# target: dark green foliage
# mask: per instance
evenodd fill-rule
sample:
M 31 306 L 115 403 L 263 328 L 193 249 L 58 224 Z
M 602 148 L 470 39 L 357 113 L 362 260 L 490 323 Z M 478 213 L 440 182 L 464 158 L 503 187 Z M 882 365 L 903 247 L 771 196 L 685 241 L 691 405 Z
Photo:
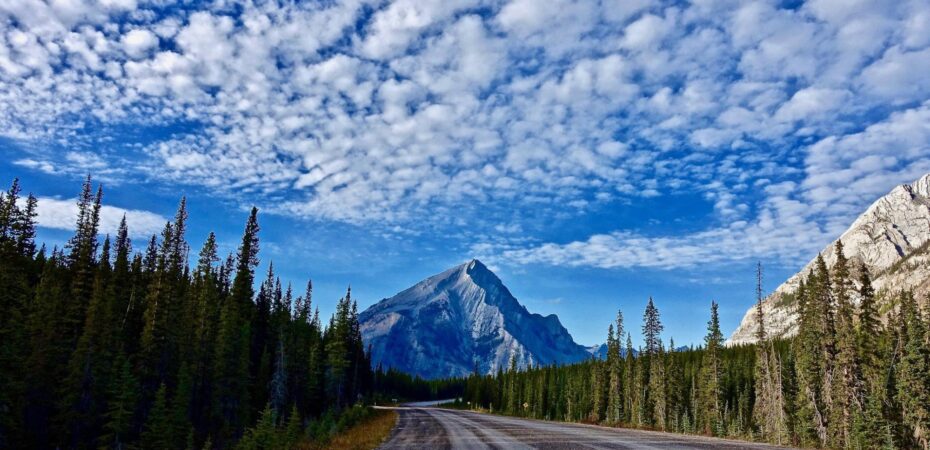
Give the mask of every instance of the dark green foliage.
M 925 449 L 930 448 L 930 345 L 928 345 L 928 333 L 926 324 L 912 294 L 904 293 L 899 296 L 899 306 L 902 318 L 902 328 L 899 334 L 899 347 L 902 351 L 901 360 L 897 367 L 898 401 L 901 407 L 903 423 L 909 431 L 904 437 L 906 441 Z
M 662 330 L 657 307 L 650 298 L 642 326 L 646 348 L 635 354 L 628 334 L 619 380 L 623 408 L 620 420 L 613 420 L 611 406 L 602 411 L 601 391 L 605 384 L 597 378 L 614 372 L 619 336 L 608 328 L 608 360 L 591 360 L 572 365 L 530 368 L 522 372 L 500 371 L 495 375 L 472 374 L 465 381 L 465 395 L 470 407 L 541 419 L 602 423 L 617 426 L 641 427 L 764 441 L 792 446 L 866 449 L 927 448 L 930 428 L 930 342 L 926 313 L 908 292 L 896 297 L 897 311 L 884 327 L 879 319 L 867 271 L 860 272 L 859 291 L 855 292 L 841 246 L 837 250 L 838 266 L 830 273 L 821 257 L 796 294 L 800 319 L 798 335 L 784 341 L 766 335 L 762 310 L 757 308 L 760 344 L 724 347 L 716 305 L 713 301 L 703 348 L 675 351 L 673 342 L 667 352 L 658 337 Z M 762 304 L 761 266 L 756 299 Z M 851 300 L 857 294 L 860 302 L 857 314 Z M 608 376 L 608 401 L 615 380 Z
M 373 371 L 361 338 L 356 304 L 348 290 L 325 328 L 312 304 L 312 284 L 296 299 L 270 268 L 255 293 L 259 243 L 257 209 L 251 211 L 237 253 L 220 260 L 215 235 L 209 234 L 194 265 L 188 266 L 185 200 L 160 236 L 152 236 L 141 253 L 134 253 L 125 219 L 113 240 L 97 236 L 102 193 L 86 180 L 78 200 L 77 230 L 65 249 L 35 248 L 35 197 L 22 198 L 18 182 L 0 196 L 0 410 L 0 448 L 290 448 L 306 438 L 324 442 L 335 432 L 363 419 L 368 411 L 358 403 L 451 398 L 463 398 L 458 405 L 541 419 L 596 422 L 768 441 L 790 445 L 858 448 L 928 448 L 930 428 L 930 313 L 909 293 L 895 293 L 881 309 L 891 315 L 884 324 L 867 269 L 861 268 L 856 282 L 839 244 L 832 271 L 820 257 L 795 294 L 799 319 L 797 336 L 784 340 L 771 339 L 760 326 L 760 345 L 724 347 L 716 303 L 712 303 L 704 346 L 681 351 L 663 346 L 659 310 L 650 298 L 643 319 L 644 348 L 637 352 L 619 314 L 607 333 L 607 359 L 517 371 L 515 362 L 489 376 L 476 372 L 465 379 L 423 380 L 390 369 Z
M 695 416 L 695 422 L 699 430 L 705 434 L 713 434 L 721 429 L 722 422 L 723 404 L 722 391 L 723 372 L 720 354 L 723 348 L 724 339 L 720 328 L 717 302 L 711 302 L 711 317 L 708 323 L 708 333 L 705 338 L 705 351 L 702 358 L 700 378 Z
M 306 424 L 320 421 L 325 413 L 334 420 L 350 405 L 372 399 L 372 372 L 361 339 L 356 307 L 348 295 L 341 303 L 332 329 L 325 331 L 311 310 L 310 291 L 295 302 L 289 288 L 285 291 L 271 269 L 257 296 L 253 290 L 254 272 L 259 262 L 257 209 L 251 210 L 237 255 L 218 265 L 216 236 L 210 233 L 193 268 L 188 266 L 189 247 L 185 239 L 187 211 L 183 198 L 172 221 L 166 224 L 160 236 L 153 236 L 142 254 L 134 254 L 124 218 L 115 237 L 97 241 L 102 192 L 86 180 L 78 200 L 77 230 L 65 250 L 35 250 L 35 197 L 21 199 L 18 181 L 0 199 L 0 338 L 0 448 L 110 448 L 114 449 L 215 448 L 288 448 L 305 438 Z M 325 396 L 324 386 L 340 386 L 333 396 Z

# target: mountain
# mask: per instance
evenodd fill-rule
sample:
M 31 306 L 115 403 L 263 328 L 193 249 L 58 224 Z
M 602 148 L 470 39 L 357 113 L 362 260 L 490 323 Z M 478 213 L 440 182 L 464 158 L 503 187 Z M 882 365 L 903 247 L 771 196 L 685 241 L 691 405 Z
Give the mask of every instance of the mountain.
M 921 297 L 930 291 L 930 173 L 911 184 L 900 185 L 873 203 L 838 239 L 843 243 L 845 253 L 854 269 L 863 264 L 873 277 L 873 284 L 879 296 L 905 289 L 912 289 Z M 800 271 L 788 279 L 763 301 L 763 311 L 765 318 L 766 332 L 776 336 L 791 336 L 797 332 L 797 314 L 794 296 L 801 281 L 815 265 L 816 257 Z M 747 311 L 740 325 L 728 340 L 729 345 L 755 342 L 756 323 L 754 307 Z M 832 268 L 835 263 L 834 242 L 821 251 L 828 268 Z
M 371 346 L 373 363 L 429 378 L 465 375 L 474 372 L 476 363 L 480 373 L 491 373 L 509 366 L 511 358 L 515 355 L 519 366 L 577 362 L 592 357 L 587 348 L 576 343 L 555 315 L 544 316 L 531 313 L 518 302 L 497 276 L 477 259 L 428 278 L 390 298 L 384 299 L 359 314 L 364 343 Z

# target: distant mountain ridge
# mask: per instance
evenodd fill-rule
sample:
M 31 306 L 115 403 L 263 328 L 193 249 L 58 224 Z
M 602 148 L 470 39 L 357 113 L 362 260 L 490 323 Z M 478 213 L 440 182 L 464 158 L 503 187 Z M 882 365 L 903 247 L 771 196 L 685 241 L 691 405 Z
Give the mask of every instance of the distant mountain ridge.
M 555 314 L 544 316 L 530 312 L 519 303 L 497 276 L 478 260 L 471 261 L 430 277 L 391 297 L 384 299 L 362 312 L 359 317 L 363 339 L 372 349 L 372 362 L 427 378 L 434 378 L 467 375 L 476 369 L 483 373 L 491 373 L 509 366 L 511 358 L 515 356 L 519 367 L 576 362 L 592 357 L 589 349 L 576 343 Z
M 845 255 L 850 259 L 853 270 L 857 271 L 861 263 L 868 269 L 873 279 L 873 285 L 879 295 L 904 289 L 914 289 L 919 299 L 930 291 L 930 173 L 912 183 L 900 185 L 876 201 L 837 239 L 843 242 Z M 797 333 L 797 307 L 794 296 L 802 279 L 806 277 L 816 262 L 816 258 L 786 281 L 764 300 L 763 309 L 767 333 L 776 336 L 791 336 Z M 754 307 L 747 311 L 740 325 L 728 340 L 729 345 L 755 342 L 755 333 L 758 327 Z M 834 242 L 821 251 L 828 268 L 832 268 L 835 263 Z

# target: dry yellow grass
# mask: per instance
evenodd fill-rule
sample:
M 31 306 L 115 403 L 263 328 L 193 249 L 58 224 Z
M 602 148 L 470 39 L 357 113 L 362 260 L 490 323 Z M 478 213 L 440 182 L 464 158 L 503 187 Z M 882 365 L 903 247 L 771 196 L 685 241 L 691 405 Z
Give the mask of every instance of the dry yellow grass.
M 372 416 L 363 422 L 333 437 L 326 445 L 318 446 L 300 447 L 305 450 L 368 450 L 375 449 L 388 438 L 398 418 L 398 414 L 392 410 L 373 410 Z

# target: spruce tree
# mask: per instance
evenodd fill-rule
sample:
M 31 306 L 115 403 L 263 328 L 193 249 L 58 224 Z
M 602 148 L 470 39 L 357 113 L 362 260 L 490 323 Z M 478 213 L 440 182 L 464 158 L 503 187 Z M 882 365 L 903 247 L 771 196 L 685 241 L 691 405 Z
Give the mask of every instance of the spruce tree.
M 912 292 L 904 292 L 897 298 L 903 316 L 901 338 L 903 346 L 900 364 L 897 367 L 897 398 L 901 408 L 903 421 L 910 439 L 919 447 L 925 449 L 930 448 L 930 348 L 927 328 Z
M 596 423 L 601 422 L 604 418 L 604 413 L 606 410 L 606 400 L 605 395 L 607 392 L 607 384 L 605 379 L 604 366 L 595 360 L 590 366 L 590 386 L 588 390 L 591 394 L 591 400 L 592 402 L 589 420 Z M 612 337 L 613 325 L 611 324 L 609 328 L 610 334 Z
M 882 382 L 881 360 L 879 356 L 879 347 L 878 338 L 880 334 L 881 324 L 876 304 L 875 293 L 868 268 L 864 265 L 860 266 L 859 289 L 859 299 L 858 326 L 856 330 L 858 358 L 861 362 L 863 375 L 869 386 L 874 386 Z
M 771 339 L 766 335 L 764 321 L 762 278 L 762 267 L 760 262 L 757 266 L 757 277 L 756 294 L 757 298 L 756 313 L 758 327 L 756 336 L 757 340 L 757 352 L 755 370 L 755 402 L 753 415 L 763 437 L 771 442 L 778 444 L 787 443 L 788 439 L 788 420 L 786 416 L 782 377 L 781 364 Z
M 851 298 L 853 287 L 848 261 L 844 253 L 842 241 L 837 241 L 835 248 L 835 257 L 834 272 L 832 277 L 834 298 L 836 303 L 835 322 L 837 352 L 831 396 L 832 407 L 830 420 L 832 429 L 831 440 L 835 446 L 849 447 L 853 446 L 853 425 L 860 421 L 864 401 L 862 393 L 863 385 L 861 366 L 858 358 L 853 306 Z
M 0 387 L 0 447 L 26 446 L 22 433 L 23 423 L 21 414 L 26 405 L 26 384 L 19 373 L 28 355 L 28 333 L 23 324 L 28 320 L 34 288 L 32 283 L 34 266 L 42 255 L 35 255 L 36 198 L 30 193 L 23 208 L 19 204 L 21 188 L 18 179 L 14 179 L 10 188 L 6 193 L 0 192 L 0 312 Z
M 254 269 L 258 262 L 258 235 L 257 208 L 252 208 L 240 245 L 236 262 L 236 270 L 229 295 L 222 303 L 213 368 L 214 415 L 218 427 L 221 431 L 215 438 L 220 445 L 239 436 L 250 417 L 249 381 L 250 375 L 250 325 L 253 291 Z
M 143 450 L 154 450 L 174 448 L 177 444 L 176 436 L 169 406 L 167 389 L 165 385 L 161 384 L 155 393 L 153 405 L 148 414 L 140 439 L 140 445 Z
M 663 345 L 660 340 L 657 352 L 650 356 L 649 379 L 648 388 L 652 409 L 651 419 L 650 423 L 660 430 L 666 430 L 668 423 L 668 383 L 666 367 L 666 359 L 668 356 L 664 350 Z
M 624 332 L 623 317 L 622 312 L 618 310 L 616 321 L 616 334 L 613 325 L 609 326 L 607 345 L 607 362 L 609 374 L 607 409 L 607 420 L 611 423 L 620 423 L 623 419 L 623 363 L 620 352 L 620 337 Z
M 87 309 L 93 291 L 98 243 L 97 235 L 102 197 L 102 190 L 99 186 L 95 196 L 92 192 L 91 179 L 88 175 L 78 200 L 78 215 L 75 234 L 69 241 L 67 245 L 69 252 L 67 260 L 70 274 L 70 299 L 66 304 L 62 316 L 63 328 L 58 332 L 61 340 L 60 345 L 70 351 L 75 347 L 81 335 Z
M 110 390 L 108 394 L 107 410 L 104 416 L 104 431 L 99 440 L 99 446 L 120 450 L 130 447 L 132 428 L 134 421 L 134 414 L 138 398 L 138 383 L 132 372 L 130 362 L 121 352 L 114 362 L 114 379 L 110 386 Z
M 699 409 L 696 415 L 696 421 L 704 434 L 712 434 L 720 428 L 722 420 L 722 404 L 721 406 L 723 369 L 720 359 L 720 353 L 724 340 L 720 327 L 717 302 L 711 301 L 711 317 L 708 323 L 699 384 Z
M 624 408 L 625 416 L 624 421 L 628 423 L 639 424 L 639 416 L 637 407 L 639 403 L 637 400 L 639 391 L 635 385 L 637 370 L 631 334 L 628 331 L 626 342 L 624 368 Z

